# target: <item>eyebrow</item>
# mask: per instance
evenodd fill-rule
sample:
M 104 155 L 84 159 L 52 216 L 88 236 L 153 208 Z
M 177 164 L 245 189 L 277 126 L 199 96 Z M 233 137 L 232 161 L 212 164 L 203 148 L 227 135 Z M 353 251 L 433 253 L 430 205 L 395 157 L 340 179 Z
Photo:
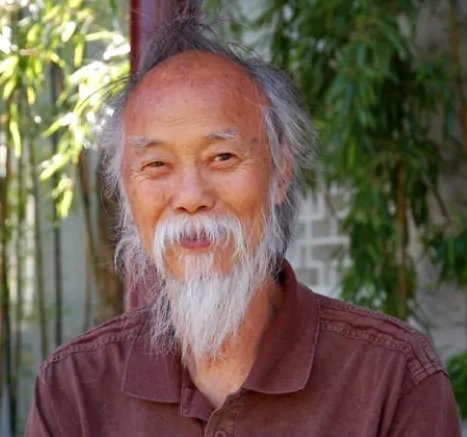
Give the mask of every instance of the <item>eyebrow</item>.
M 155 139 L 149 139 L 145 137 L 141 136 L 128 136 L 127 139 L 130 145 L 136 148 L 143 148 L 143 149 L 150 146 L 154 146 L 158 145 L 163 144 L 163 141 Z
M 230 140 L 235 138 L 238 136 L 238 132 L 236 129 L 230 128 L 228 129 L 215 132 L 212 133 L 207 136 L 210 140 Z
M 164 144 L 164 141 L 156 139 L 150 139 L 143 136 L 128 136 L 127 139 L 130 145 L 134 147 L 143 149 L 151 146 L 155 146 Z M 238 130 L 231 128 L 226 129 L 218 131 L 208 134 L 206 138 L 212 141 L 223 140 L 230 140 L 235 139 L 238 135 Z

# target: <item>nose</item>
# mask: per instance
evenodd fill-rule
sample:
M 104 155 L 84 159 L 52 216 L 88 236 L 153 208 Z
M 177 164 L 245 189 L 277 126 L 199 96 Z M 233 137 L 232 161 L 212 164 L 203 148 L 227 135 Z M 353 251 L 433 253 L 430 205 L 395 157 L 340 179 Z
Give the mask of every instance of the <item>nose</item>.
M 178 182 L 175 187 L 172 205 L 174 210 L 181 212 L 193 214 L 193 213 L 210 210 L 214 204 L 214 197 L 210 183 L 201 173 L 200 169 L 195 166 L 193 166 L 180 172 Z

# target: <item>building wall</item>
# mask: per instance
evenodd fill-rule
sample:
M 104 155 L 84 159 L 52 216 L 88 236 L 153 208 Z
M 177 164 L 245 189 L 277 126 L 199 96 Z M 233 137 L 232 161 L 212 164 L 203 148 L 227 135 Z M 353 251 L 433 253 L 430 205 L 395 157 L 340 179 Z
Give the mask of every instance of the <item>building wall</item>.
M 330 194 L 319 193 L 306 196 L 302 201 L 294 239 L 287 253 L 287 257 L 296 271 L 299 280 L 318 293 L 338 297 L 339 289 L 338 261 L 335 255 L 347 245 L 347 239 L 339 230 L 339 220 L 345 207 L 345 194 L 336 190 Z M 429 261 L 428 257 L 422 253 L 419 242 L 414 241 L 410 249 L 414 257 L 419 280 L 417 290 L 417 313 L 423 321 L 412 319 L 410 323 L 426 332 L 432 339 L 439 353 L 444 359 L 467 348 L 467 297 L 465 292 L 448 285 L 438 285 L 438 272 Z

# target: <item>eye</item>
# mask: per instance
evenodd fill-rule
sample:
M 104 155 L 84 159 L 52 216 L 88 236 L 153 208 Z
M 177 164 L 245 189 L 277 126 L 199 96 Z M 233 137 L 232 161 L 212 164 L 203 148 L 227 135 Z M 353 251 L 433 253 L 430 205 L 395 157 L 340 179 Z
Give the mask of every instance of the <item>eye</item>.
M 155 168 L 160 167 L 166 166 L 164 165 L 166 164 L 162 161 L 154 161 L 146 164 L 145 167 Z
M 227 152 L 218 154 L 214 157 L 214 161 L 217 162 L 224 162 L 230 160 L 234 158 L 234 155 L 230 153 Z
M 163 175 L 169 167 L 168 168 L 168 164 L 166 161 L 158 160 L 152 160 L 154 161 L 149 161 L 143 164 L 141 168 L 141 171 L 151 177 L 154 177 Z

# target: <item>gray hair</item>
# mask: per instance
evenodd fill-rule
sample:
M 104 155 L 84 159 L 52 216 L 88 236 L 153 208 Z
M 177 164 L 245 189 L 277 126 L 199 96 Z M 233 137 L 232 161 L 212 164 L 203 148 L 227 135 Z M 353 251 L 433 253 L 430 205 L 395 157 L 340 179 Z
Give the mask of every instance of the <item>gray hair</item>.
M 298 207 L 298 200 L 305 172 L 311 168 L 315 138 L 315 133 L 306 109 L 300 102 L 290 79 L 280 71 L 251 53 L 241 56 L 230 47 L 223 46 L 211 28 L 185 16 L 181 18 L 176 18 L 156 31 L 147 47 L 138 69 L 127 81 L 123 89 L 107 107 L 107 116 L 101 131 L 101 142 L 104 161 L 105 177 L 108 189 L 119 194 L 121 211 L 120 224 L 122 234 L 118 249 L 121 255 L 127 256 L 125 247 L 134 237 L 134 229 L 131 231 L 131 215 L 122 182 L 121 163 L 123 154 L 122 115 L 129 96 L 146 73 L 164 61 L 176 55 L 187 51 L 196 50 L 207 52 L 223 57 L 243 67 L 267 98 L 262 110 L 263 123 L 269 144 L 273 170 L 273 183 L 270 189 L 275 190 L 285 184 L 289 184 L 285 200 L 271 209 L 272 221 L 277 223 L 276 236 L 276 256 L 278 261 L 284 254 L 290 239 Z

